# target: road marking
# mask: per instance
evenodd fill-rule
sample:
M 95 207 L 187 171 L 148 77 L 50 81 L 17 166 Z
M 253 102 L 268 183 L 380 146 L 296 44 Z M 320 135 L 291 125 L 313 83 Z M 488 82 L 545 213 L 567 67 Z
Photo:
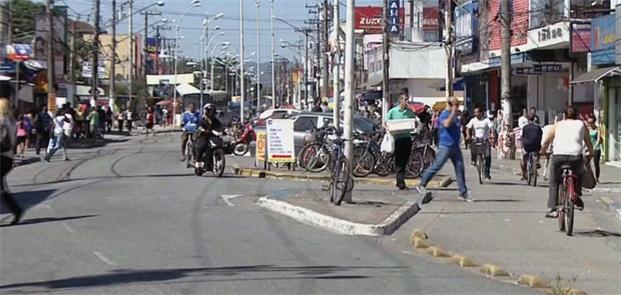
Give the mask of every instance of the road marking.
M 222 195 L 221 198 L 228 206 L 234 206 L 236 205 L 229 200 L 235 198 L 243 196 L 241 195 Z
M 105 263 L 109 265 L 109 266 L 113 266 L 116 265 L 116 264 L 107 258 L 101 253 L 97 251 L 93 251 L 94 255 L 96 256 Z
M 76 232 L 65 222 L 61 222 L 61 223 L 63 226 L 64 227 L 71 233 L 73 234 Z

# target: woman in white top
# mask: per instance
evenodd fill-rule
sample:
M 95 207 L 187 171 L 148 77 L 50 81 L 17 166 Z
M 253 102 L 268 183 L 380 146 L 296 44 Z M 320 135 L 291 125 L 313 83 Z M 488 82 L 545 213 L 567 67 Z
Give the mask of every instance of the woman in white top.
M 65 145 L 65 137 L 66 139 L 65 130 L 66 126 L 72 125 L 72 119 L 70 115 L 66 114 L 64 109 L 59 109 L 56 115 L 53 119 L 54 128 L 53 130 L 53 134 L 49 141 L 47 155 L 43 158 L 48 163 L 58 149 L 63 149 L 64 160 L 69 161 L 66 150 Z
M 6 177 L 13 167 L 14 156 L 13 151 L 15 148 L 17 140 L 16 137 L 16 126 L 9 100 L 5 98 L 0 98 L 0 178 L 0 200 L 14 216 L 14 218 L 10 224 L 15 224 L 19 222 L 24 213 L 9 190 L 6 181 Z
M 552 156 L 549 181 L 549 193 L 548 206 L 550 210 L 545 216 L 549 218 L 557 218 L 557 204 L 559 188 L 559 184 L 561 180 L 561 167 L 564 165 L 570 165 L 573 172 L 577 175 L 576 190 L 578 197 L 582 195 L 581 179 L 584 171 L 584 163 L 583 154 L 585 146 L 588 149 L 590 158 L 593 154 L 593 149 L 588 129 L 585 123 L 578 119 L 578 113 L 576 108 L 572 106 L 567 106 L 564 112 L 564 120 L 557 122 L 547 135 L 540 153 L 545 154 L 552 142 Z M 582 201 L 579 197 L 576 202 L 576 207 L 581 211 L 584 206 Z

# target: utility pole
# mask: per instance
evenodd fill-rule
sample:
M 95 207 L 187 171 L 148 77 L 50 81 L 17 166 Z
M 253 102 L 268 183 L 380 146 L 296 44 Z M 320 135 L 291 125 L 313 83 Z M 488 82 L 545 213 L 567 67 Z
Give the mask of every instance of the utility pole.
M 129 18 L 128 24 L 129 44 L 129 63 L 128 68 L 129 66 L 128 85 L 128 96 L 129 106 L 131 107 L 132 103 L 133 85 L 133 80 L 134 58 L 134 48 L 133 25 L 133 0 L 128 0 Z M 173 106 L 174 104 L 176 102 L 173 102 Z M 175 114 L 172 115 L 175 116 Z M 174 118 L 173 121 L 174 124 Z
M 501 25 L 501 92 L 503 115 L 505 123 L 512 127 L 512 114 L 510 93 L 511 87 L 511 37 L 510 33 L 511 27 L 511 22 L 509 5 L 510 1 L 508 0 L 501 0 L 501 18 L 500 16 Z
M 256 88 L 255 90 L 257 102 L 257 113 L 260 113 L 260 105 L 261 107 L 260 100 L 261 96 L 260 83 L 260 71 L 261 73 L 260 66 L 260 0 L 255 0 L 256 6 L 257 19 L 256 24 L 257 32 L 256 36 L 257 38 L 256 59 Z M 212 78 L 213 80 L 213 75 Z
M 110 74 L 109 105 L 113 112 L 117 111 L 116 110 L 116 89 L 115 85 L 116 67 L 116 20 L 117 15 L 116 6 L 116 0 L 112 0 L 112 29 L 111 27 L 112 35 L 111 42 L 112 52 Z
M 274 0 L 270 0 L 270 6 L 271 38 L 271 75 L 272 93 L 271 93 L 274 104 L 278 103 L 280 106 L 283 102 L 279 100 L 281 99 L 277 99 L 276 83 L 275 62 L 275 46 L 274 23 Z
M 48 98 L 48 109 L 51 113 L 55 113 L 57 108 L 56 102 L 55 89 L 55 85 L 54 74 L 55 76 L 53 51 L 54 45 L 54 25 L 52 8 L 53 6 L 53 0 L 47 0 L 46 7 L 48 18 L 48 33 L 47 35 L 48 43 L 46 55 L 47 55 L 47 66 Z
M 77 22 L 73 20 L 72 27 L 72 36 L 73 36 L 71 44 L 70 61 L 70 67 L 69 76 L 71 81 L 75 81 L 76 54 L 77 46 Z
M 382 121 L 386 121 L 386 115 L 392 103 L 390 96 L 389 88 L 389 50 L 390 42 L 388 20 L 388 0 L 384 0 L 383 7 L 383 14 L 382 21 L 383 25 L 382 52 L 382 65 L 383 63 L 382 71 L 383 79 L 382 88 L 383 92 L 382 115 Z
M 304 80 L 305 102 L 305 106 L 310 110 L 308 103 L 310 102 L 308 101 L 309 97 L 308 80 L 310 72 L 309 63 L 309 30 L 304 30 L 305 38 L 305 64 L 304 68 L 305 72 L 304 76 Z
M 99 45 L 100 23 L 100 0 L 95 0 L 95 30 L 93 42 L 93 50 L 92 54 L 93 54 L 92 75 L 92 84 L 91 93 L 93 98 L 92 102 L 96 104 L 98 97 L 98 87 L 99 51 Z
M 334 100 L 333 117 L 334 126 L 339 130 L 340 124 L 340 75 L 339 68 L 340 56 L 339 31 L 339 0 L 334 0 L 333 9 L 333 39 L 334 43 L 333 66 L 333 96 Z
M 241 88 L 240 93 L 240 122 L 244 122 L 244 110 L 245 92 L 245 88 L 244 57 L 244 53 L 245 49 L 244 44 L 244 10 L 243 8 L 244 4 L 244 0 L 240 0 L 240 47 L 240 86 Z
M 322 85 L 323 91 L 322 96 L 327 98 L 329 91 L 329 83 L 328 83 L 330 75 L 329 74 L 329 60 L 328 56 L 329 48 L 328 17 L 328 11 L 329 7 L 328 4 L 328 0 L 323 0 L 323 45 L 322 43 L 323 50 L 323 56 L 322 81 Z M 339 32 L 335 31 L 335 35 Z
M 355 0 L 347 0 L 347 11 L 346 15 L 347 21 L 345 33 L 346 33 L 345 58 L 345 89 L 344 112 L 344 136 L 347 141 L 345 141 L 345 154 L 350 164 L 353 163 L 353 112 L 352 106 L 354 101 L 355 92 L 354 69 L 354 18 Z M 345 202 L 351 202 L 351 192 L 348 192 L 345 197 Z
M 452 7 L 451 5 L 452 1 L 445 1 L 445 9 L 444 13 L 445 19 L 444 23 L 445 25 L 444 31 L 446 58 L 447 66 L 446 70 L 445 91 L 447 97 L 450 97 L 454 95 L 453 86 L 453 72 L 454 74 L 453 61 L 454 55 L 453 50 L 452 25 Z
M 7 1 L 8 13 L 8 44 L 12 44 L 13 42 L 13 19 L 12 4 L 11 6 L 12 1 Z
M 149 11 L 146 11 L 143 13 L 145 17 L 144 24 L 144 32 L 145 30 L 144 37 L 144 44 L 143 52 L 144 59 L 143 57 L 144 69 L 145 82 L 146 80 L 146 75 L 149 75 L 147 59 L 149 54 L 148 49 L 147 39 L 148 35 L 148 17 L 150 16 L 157 15 L 161 15 L 161 12 L 157 12 L 157 11 L 153 12 Z

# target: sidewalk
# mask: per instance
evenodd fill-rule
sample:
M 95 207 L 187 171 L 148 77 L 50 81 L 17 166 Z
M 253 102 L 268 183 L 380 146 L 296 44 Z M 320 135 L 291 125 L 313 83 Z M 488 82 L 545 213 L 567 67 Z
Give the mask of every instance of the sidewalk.
M 548 185 L 542 182 L 539 187 L 527 186 L 519 181 L 519 177 L 503 169 L 492 168 L 492 181 L 479 186 L 474 168 L 466 167 L 467 184 L 475 200 L 474 204 L 457 201 L 452 189 L 435 191 L 433 202 L 427 205 L 390 238 L 397 239 L 404 251 L 414 251 L 410 245 L 410 236 L 415 228 L 429 235 L 428 243 L 438 247 L 451 255 L 455 254 L 466 257 L 477 266 L 485 264 L 495 265 L 507 272 L 509 281 L 518 282 L 521 275 L 525 280 L 521 283 L 543 286 L 555 285 L 554 279 L 558 276 L 562 284 L 593 294 L 621 294 L 621 223 L 614 221 L 595 198 L 584 197 L 586 207 L 584 211 L 576 211 L 574 235 L 570 237 L 559 231 L 558 220 L 545 218 Z M 605 170 L 602 174 L 602 181 L 618 188 L 621 178 L 616 170 Z M 517 165 L 517 161 L 499 160 L 495 166 L 506 165 Z M 450 164 L 444 167 L 445 173 L 452 169 Z

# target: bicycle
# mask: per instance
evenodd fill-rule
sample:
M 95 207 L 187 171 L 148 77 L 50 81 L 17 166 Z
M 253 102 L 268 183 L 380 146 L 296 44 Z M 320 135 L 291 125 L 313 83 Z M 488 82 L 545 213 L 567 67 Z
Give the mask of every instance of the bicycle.
M 365 177 L 373 172 L 377 162 L 377 155 L 380 151 L 380 147 L 377 143 L 375 139 L 377 136 L 377 132 L 376 134 L 372 134 L 366 137 L 361 134 L 354 134 L 355 139 L 359 141 L 358 143 L 355 143 L 353 155 L 353 163 L 354 163 L 352 171 L 353 175 L 357 177 Z
M 477 162 L 475 162 L 478 174 L 478 179 L 480 184 L 483 184 L 483 180 L 485 175 L 485 169 L 487 160 L 484 157 L 486 150 L 488 142 L 486 139 L 474 139 L 470 145 L 470 148 L 475 156 Z
M 527 173 L 528 177 L 527 181 L 529 186 L 532 184 L 535 188 L 537 185 L 537 178 L 538 174 L 537 167 L 536 159 L 537 157 L 537 153 L 535 152 L 529 152 L 527 156 Z
M 195 140 L 196 136 L 195 132 L 193 132 L 188 134 L 188 139 L 185 146 L 184 152 L 184 156 L 186 160 L 186 168 L 190 168 L 194 166 L 195 165 L 191 162 L 195 160 Z
M 347 158 L 345 157 L 344 144 L 346 140 L 341 138 L 341 137 L 337 130 L 333 131 L 337 134 L 337 138 L 333 142 L 333 148 L 334 155 L 332 158 L 333 163 L 332 164 L 333 169 L 329 186 L 330 196 L 330 201 L 338 206 L 341 204 L 346 193 L 352 191 L 354 184 L 353 179 L 351 176 L 351 167 Z
M 321 129 L 316 129 L 315 132 L 313 141 L 305 145 L 298 154 L 298 166 L 308 171 L 317 173 L 326 170 L 331 162 L 331 158 L 332 156 L 329 148 L 329 144 L 327 136 L 327 129 L 323 128 Z
M 571 236 L 573 232 L 574 217 L 575 207 L 575 203 L 578 197 L 576 190 L 577 177 L 573 172 L 570 165 L 561 165 L 562 174 L 561 179 L 562 179 L 557 203 L 558 204 L 557 208 L 559 227 L 560 231 L 566 232 L 567 236 Z

